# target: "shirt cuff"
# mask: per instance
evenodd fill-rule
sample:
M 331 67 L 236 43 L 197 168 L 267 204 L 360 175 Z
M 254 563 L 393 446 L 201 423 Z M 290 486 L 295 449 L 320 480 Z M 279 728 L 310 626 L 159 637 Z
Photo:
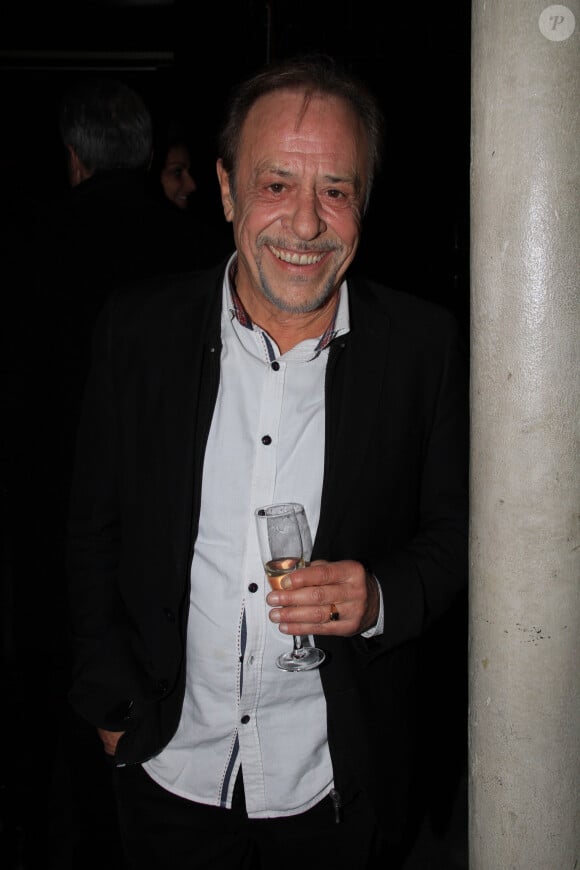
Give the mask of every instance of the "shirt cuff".
M 380 606 L 379 607 L 379 613 L 376 625 L 375 626 L 363 632 L 361 636 L 365 638 L 371 638 L 382 634 L 384 629 L 384 612 L 382 590 L 377 578 L 373 575 L 378 590 Z

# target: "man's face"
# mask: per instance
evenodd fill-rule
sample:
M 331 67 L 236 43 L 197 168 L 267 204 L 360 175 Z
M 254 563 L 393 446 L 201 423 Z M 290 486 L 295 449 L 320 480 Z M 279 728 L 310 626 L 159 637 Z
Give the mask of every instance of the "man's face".
M 357 250 L 366 184 L 367 144 L 364 132 L 355 115 L 342 100 L 316 96 L 306 105 L 303 93 L 287 90 L 265 95 L 252 107 L 243 126 L 236 177 L 235 197 L 230 189 L 228 177 L 218 161 L 218 173 L 226 219 L 232 222 L 238 254 L 237 288 L 244 303 L 252 301 L 291 313 L 304 313 L 319 308 L 336 292 Z

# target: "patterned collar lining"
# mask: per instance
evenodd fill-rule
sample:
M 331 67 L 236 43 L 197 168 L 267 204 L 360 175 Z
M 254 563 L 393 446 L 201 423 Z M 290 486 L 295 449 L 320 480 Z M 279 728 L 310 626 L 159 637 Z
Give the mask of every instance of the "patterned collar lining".
M 254 329 L 254 324 L 245 309 L 237 293 L 235 286 L 235 279 L 237 272 L 237 258 L 234 259 L 230 267 L 229 277 L 229 281 L 233 310 L 234 315 L 238 321 L 242 326 L 252 330 Z M 337 304 L 332 320 L 321 337 L 315 349 L 314 358 L 316 358 L 333 340 L 337 333 L 336 326 L 336 318 L 338 310 Z

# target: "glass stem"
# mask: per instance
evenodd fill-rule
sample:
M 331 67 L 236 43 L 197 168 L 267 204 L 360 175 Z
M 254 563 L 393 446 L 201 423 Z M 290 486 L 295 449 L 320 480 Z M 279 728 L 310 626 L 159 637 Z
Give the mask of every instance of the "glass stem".
M 294 654 L 297 655 L 301 654 L 302 650 L 302 637 L 294 635 L 293 638 L 294 649 L 293 650 Z

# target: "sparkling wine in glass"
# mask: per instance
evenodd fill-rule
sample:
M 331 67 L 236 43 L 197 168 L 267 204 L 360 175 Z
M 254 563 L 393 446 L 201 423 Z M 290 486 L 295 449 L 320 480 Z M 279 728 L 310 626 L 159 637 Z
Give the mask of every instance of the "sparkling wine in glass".
M 261 557 L 268 580 L 272 589 L 280 591 L 282 581 L 289 573 L 304 567 L 309 562 L 312 545 L 310 532 L 303 505 L 290 502 L 269 505 L 258 508 L 255 512 Z M 318 648 L 303 644 L 303 637 L 293 635 L 293 649 L 278 656 L 276 663 L 279 668 L 289 671 L 303 671 L 318 667 L 325 660 L 325 653 Z

